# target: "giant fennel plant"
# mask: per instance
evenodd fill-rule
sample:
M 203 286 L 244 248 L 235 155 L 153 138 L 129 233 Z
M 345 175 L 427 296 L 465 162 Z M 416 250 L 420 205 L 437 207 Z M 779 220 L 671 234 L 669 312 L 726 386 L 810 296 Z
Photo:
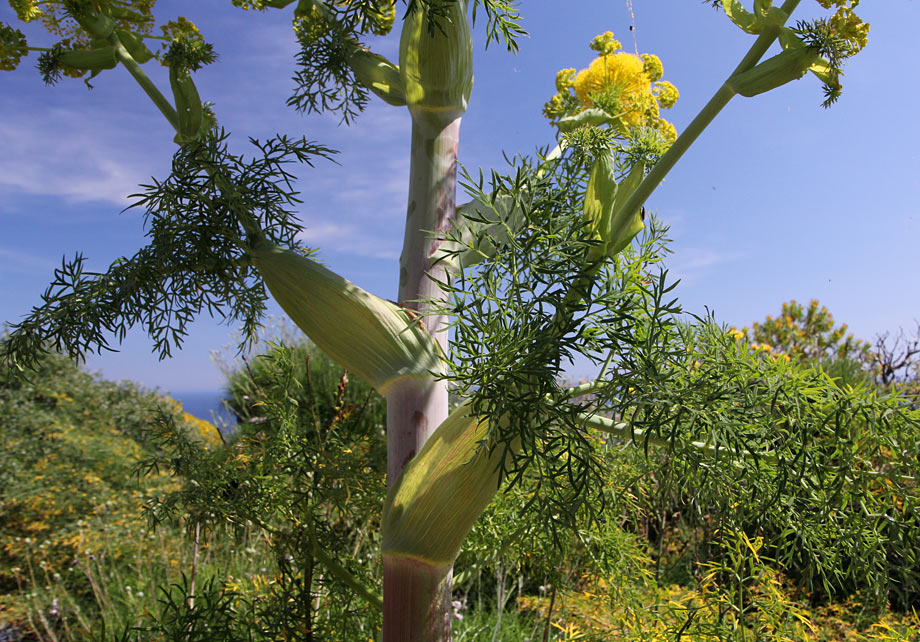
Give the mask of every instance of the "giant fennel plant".
M 545 112 L 560 133 L 555 147 L 515 161 L 506 175 L 465 178 L 472 201 L 456 207 L 459 131 L 473 86 L 472 25 L 484 16 L 488 42 L 501 41 L 513 52 L 522 29 L 515 3 L 505 0 L 409 0 L 405 8 L 396 63 L 366 49 L 363 39 L 390 31 L 397 15 L 393 0 L 233 0 L 244 9 L 291 11 L 300 51 L 292 106 L 303 111 L 333 111 L 350 123 L 373 96 L 410 113 L 412 123 L 408 203 L 397 303 L 377 297 L 315 262 L 298 242 L 292 167 L 333 153 L 321 144 L 282 136 L 255 142 L 252 158 L 232 153 L 218 117 L 198 93 L 192 72 L 216 60 L 213 49 L 191 21 L 179 17 L 154 31 L 153 0 L 11 0 L 21 21 L 40 21 L 61 40 L 50 48 L 31 47 L 19 29 L 0 24 L 0 66 L 11 70 L 32 51 L 47 83 L 124 66 L 174 129 L 177 150 L 169 178 L 144 187 L 135 205 L 146 212 L 148 245 L 101 272 L 90 272 L 82 255 L 62 264 L 38 306 L 3 341 L 3 358 L 10 367 L 28 368 L 47 349 L 78 356 L 108 347 L 134 325 L 145 328 L 163 358 L 182 344 L 188 322 L 203 311 L 240 323 L 253 336 L 269 293 L 319 347 L 387 398 L 387 496 L 382 511 L 383 639 L 393 642 L 450 639 L 451 567 L 469 530 L 503 483 L 537 480 L 529 503 L 554 529 L 603 510 L 598 492 L 608 471 L 590 444 L 601 433 L 627 443 L 697 453 L 711 466 L 805 480 L 818 488 L 810 499 L 826 505 L 835 495 L 822 484 L 877 476 L 905 488 L 903 496 L 914 497 L 910 448 L 890 443 L 891 463 L 836 456 L 849 438 L 833 382 L 822 378 L 788 390 L 772 379 L 726 397 L 725 389 L 671 386 L 693 343 L 676 341 L 676 307 L 664 275 L 646 269 L 660 258 L 661 230 L 646 226 L 644 203 L 691 144 L 734 96 L 753 97 L 813 72 L 824 83 L 827 106 L 840 95 L 841 64 L 865 45 L 868 28 L 853 12 L 858 0 L 818 0 L 831 16 L 789 23 L 801 0 L 756 0 L 750 10 L 738 0 L 720 2 L 728 19 L 755 38 L 749 51 L 681 135 L 659 113 L 678 97 L 656 56 L 623 53 L 610 32 L 591 43 L 598 56 L 584 71 L 562 70 Z M 894 423 L 905 436 L 917 420 L 881 399 L 860 417 L 866 435 Z M 558 384 L 565 363 L 580 354 L 598 366 L 597 380 L 569 390 Z M 814 406 L 838 419 L 801 432 L 798 411 Z M 155 60 L 169 67 L 169 88 L 157 86 L 142 68 Z M 743 409 L 754 411 L 759 426 L 774 425 L 778 431 L 746 429 Z M 451 411 L 447 392 L 452 389 L 461 402 Z M 781 53 L 760 61 L 777 40 Z M 820 435 L 820 455 L 810 451 Z

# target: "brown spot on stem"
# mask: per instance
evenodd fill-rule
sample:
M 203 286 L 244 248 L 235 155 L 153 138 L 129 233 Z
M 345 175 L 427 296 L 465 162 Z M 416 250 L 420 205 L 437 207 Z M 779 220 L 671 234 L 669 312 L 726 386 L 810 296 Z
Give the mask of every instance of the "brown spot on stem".
M 443 242 L 441 239 L 436 239 L 431 241 L 431 245 L 427 254 L 427 257 L 430 258 L 435 255 L 438 250 Z

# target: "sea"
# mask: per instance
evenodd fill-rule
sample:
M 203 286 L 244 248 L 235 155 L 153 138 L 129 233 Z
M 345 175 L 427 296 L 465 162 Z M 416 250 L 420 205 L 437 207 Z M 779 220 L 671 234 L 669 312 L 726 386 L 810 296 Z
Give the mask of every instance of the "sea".
M 220 391 L 171 391 L 169 395 L 181 403 L 184 411 L 198 418 L 206 420 L 218 427 L 225 436 L 234 430 L 236 423 L 224 405 L 224 393 Z

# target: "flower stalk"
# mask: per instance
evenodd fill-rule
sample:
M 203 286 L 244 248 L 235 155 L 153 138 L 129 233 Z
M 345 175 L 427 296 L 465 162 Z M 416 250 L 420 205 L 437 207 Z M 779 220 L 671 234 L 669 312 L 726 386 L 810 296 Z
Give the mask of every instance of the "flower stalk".
M 115 33 L 111 37 L 114 43 L 116 59 L 122 63 L 138 84 L 177 133 L 179 129 L 178 115 L 174 107 L 150 79 L 124 45 L 120 41 Z
M 749 50 L 726 80 L 668 150 L 655 165 L 624 205 L 625 211 L 631 211 L 641 207 L 677 162 L 713 120 L 736 94 L 731 85 L 732 77 L 750 70 L 760 61 L 779 36 L 779 27 L 763 29 Z M 780 10 L 789 16 L 799 4 L 800 0 L 786 0 Z
M 472 41 L 465 0 L 454 3 L 432 31 L 426 10 L 417 8 L 405 18 L 400 44 L 400 74 L 412 122 L 409 187 L 404 242 L 400 262 L 398 301 L 402 307 L 419 313 L 423 326 L 445 353 L 447 345 L 447 316 L 434 312 L 446 298 L 439 284 L 447 280 L 449 265 L 439 259 L 438 250 L 455 219 L 457 157 L 461 116 L 465 111 L 472 84 Z M 420 558 L 414 550 L 389 549 L 384 545 L 384 642 L 433 642 L 450 640 L 452 558 L 435 560 Z M 435 430 L 449 416 L 447 382 L 430 375 L 426 378 L 401 380 L 387 392 L 387 485 L 392 490 L 406 465 L 419 453 Z M 383 520 L 383 539 L 390 542 L 398 531 L 393 521 Z

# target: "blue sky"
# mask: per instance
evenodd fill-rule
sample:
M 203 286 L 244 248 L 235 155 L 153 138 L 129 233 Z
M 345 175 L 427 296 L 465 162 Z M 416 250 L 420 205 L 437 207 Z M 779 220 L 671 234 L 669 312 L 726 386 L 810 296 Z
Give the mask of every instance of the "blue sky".
M 920 135 L 915 116 L 920 92 L 913 78 L 917 55 L 913 46 L 920 5 L 910 0 L 875 0 L 861 4 L 858 12 L 872 25 L 869 47 L 847 66 L 843 99 L 830 110 L 822 110 L 820 84 L 811 76 L 754 99 L 736 98 L 695 144 L 647 204 L 671 229 L 673 255 L 669 262 L 684 308 L 700 314 L 706 305 L 725 323 L 742 326 L 776 312 L 784 300 L 817 298 L 862 338 L 913 324 L 920 316 L 920 251 Z M 131 255 L 143 242 L 141 212 L 119 214 L 140 182 L 166 177 L 174 147 L 169 127 L 122 68 L 101 74 L 90 91 L 71 78 L 46 88 L 34 68 L 34 55 L 16 71 L 0 77 L 0 321 L 16 321 L 36 303 L 62 256 L 82 251 L 97 270 L 121 255 Z M 286 106 L 296 47 L 287 12 L 244 12 L 225 2 L 159 1 L 157 14 L 164 19 L 186 14 L 215 46 L 221 60 L 195 75 L 202 98 L 213 103 L 237 153 L 248 153 L 248 137 L 266 138 L 277 132 L 306 137 L 340 150 L 337 161 L 299 169 L 305 239 L 331 268 L 378 295 L 394 299 L 408 178 L 409 119 L 405 110 L 374 101 L 353 127 L 339 126 L 335 115 L 301 116 Z M 502 153 L 527 153 L 553 142 L 553 132 L 539 111 L 554 92 L 554 74 L 563 67 L 585 68 L 592 58 L 589 39 L 611 29 L 627 49 L 657 54 L 682 97 L 666 116 L 681 130 L 718 87 L 752 42 L 723 15 L 694 0 L 633 0 L 635 31 L 626 0 L 529 1 L 520 6 L 530 37 L 522 40 L 516 58 L 495 45 L 486 52 L 479 27 L 474 91 L 461 130 L 460 160 L 470 171 L 504 167 Z M 209 355 L 233 343 L 232 329 L 205 318 L 194 325 L 184 350 L 168 361 L 158 362 L 145 335 L 132 333 L 119 353 L 89 358 L 88 365 L 110 379 L 128 379 L 173 392 L 219 389 L 223 378 Z M 372 44 L 376 51 L 396 60 L 396 35 Z M 168 89 L 165 70 L 149 63 L 147 72 Z M 820 10 L 814 0 L 805 0 L 798 13 L 804 17 Z M 3 4 L 0 21 L 16 23 L 11 9 Z

